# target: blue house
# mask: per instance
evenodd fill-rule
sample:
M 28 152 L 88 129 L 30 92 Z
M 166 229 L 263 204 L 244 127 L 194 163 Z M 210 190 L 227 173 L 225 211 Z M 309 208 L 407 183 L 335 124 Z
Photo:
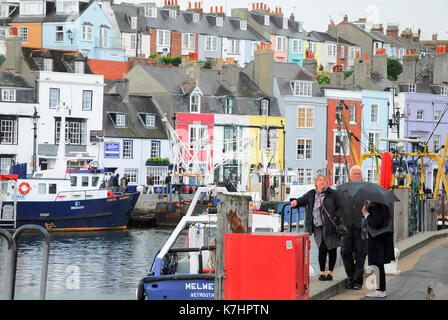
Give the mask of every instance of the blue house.
M 383 152 L 388 150 L 388 145 L 387 141 L 382 141 L 379 139 L 388 137 L 389 102 L 390 92 L 386 91 L 366 90 L 362 90 L 362 102 L 363 106 L 362 111 L 362 122 L 361 126 L 362 130 L 361 139 L 361 153 L 368 153 L 371 145 L 373 145 L 377 151 Z M 374 157 L 364 160 L 362 166 L 364 181 L 377 182 L 377 176 L 376 161 Z M 379 169 L 381 169 L 381 160 L 379 158 L 378 163 Z
M 42 25 L 42 32 L 45 36 L 42 40 L 42 48 L 65 50 L 77 50 L 90 59 L 120 61 L 124 61 L 125 57 L 120 38 L 114 38 L 115 31 L 114 27 L 102 10 L 97 1 L 87 2 L 76 0 L 70 1 L 56 0 L 55 5 L 51 7 Z
M 277 62 L 273 64 L 273 89 L 274 95 L 278 100 L 281 113 L 285 118 L 285 168 L 287 168 L 288 183 L 308 184 L 312 184 L 316 175 L 321 172 L 326 173 L 327 101 L 322 94 L 318 83 L 313 77 L 312 73 L 301 67 L 296 63 L 281 63 Z

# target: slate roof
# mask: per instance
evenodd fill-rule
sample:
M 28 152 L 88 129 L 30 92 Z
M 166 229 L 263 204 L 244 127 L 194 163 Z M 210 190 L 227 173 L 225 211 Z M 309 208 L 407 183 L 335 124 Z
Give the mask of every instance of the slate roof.
M 133 95 L 129 95 L 129 102 L 123 102 L 123 98 L 118 94 L 104 94 L 103 105 L 103 122 L 104 134 L 106 137 L 129 138 L 158 139 L 167 139 L 166 132 L 160 116 L 154 103 L 152 97 L 148 97 Z M 126 127 L 122 128 L 116 127 L 110 115 L 112 113 L 126 113 Z M 139 116 L 143 114 L 156 114 L 155 128 L 147 128 L 144 124 L 143 119 Z
M 280 92 L 282 96 L 292 96 L 291 85 L 291 81 L 296 80 L 309 81 L 313 81 L 312 92 L 312 97 L 322 97 L 320 86 L 317 81 L 313 76 L 313 75 L 306 70 L 295 63 L 284 63 L 274 62 L 273 69 L 273 75 L 276 79 Z
M 419 45 L 418 42 L 411 41 L 405 38 L 401 37 L 396 38 L 391 36 L 389 36 L 377 31 L 371 31 L 372 34 L 379 38 L 383 40 L 383 42 L 388 43 L 400 48 L 411 49 L 419 49 Z
M 41 71 L 42 65 L 42 58 L 53 58 L 53 72 L 65 72 L 74 73 L 74 61 L 84 61 L 84 73 L 87 74 L 93 74 L 93 73 L 88 64 L 87 61 L 82 54 L 76 51 L 57 50 L 51 49 L 32 48 L 28 47 L 22 47 L 22 53 L 25 60 L 32 71 Z
M 15 87 L 28 88 L 32 89 L 34 87 L 31 85 L 21 76 L 8 71 L 3 71 L 1 72 L 0 73 L 0 87 Z
M 288 19 L 288 29 L 283 29 L 283 18 L 277 17 L 270 14 L 270 22 L 268 26 L 264 26 L 264 14 L 254 12 L 250 12 L 250 16 L 259 24 L 262 26 L 272 34 L 277 35 L 306 40 L 308 39 L 309 32 L 303 29 L 302 28 L 302 32 L 299 32 L 299 22 Z M 310 41 L 319 41 L 316 39 L 310 33 Z
M 231 96 L 235 98 L 235 105 L 234 114 L 249 115 L 260 115 L 260 100 L 266 98 L 270 100 L 270 115 L 275 116 L 281 116 L 277 100 L 269 96 L 259 89 L 254 82 L 250 80 L 248 76 L 242 72 L 238 72 L 238 82 L 234 91 L 225 86 L 222 81 L 222 73 L 220 72 L 208 69 L 200 69 L 199 87 L 203 94 L 201 98 L 201 113 L 224 113 L 224 101 L 225 97 Z M 168 68 L 160 66 L 144 65 L 140 66 L 164 87 L 171 94 L 171 102 L 175 112 L 189 112 L 189 94 L 195 86 L 184 86 L 184 71 L 182 67 L 174 68 Z
M 46 9 L 46 16 L 20 16 L 19 14 L 15 13 L 9 23 L 35 23 L 58 22 L 71 22 L 77 20 L 82 13 L 88 8 L 92 1 L 87 2 L 79 1 L 79 12 L 75 14 L 56 14 L 56 3 L 49 1 L 45 1 Z
M 157 17 L 145 17 L 143 7 L 140 6 L 139 13 L 139 31 L 148 35 L 150 28 L 159 29 L 172 30 L 184 33 L 192 33 L 221 36 L 227 38 L 251 40 L 255 41 L 263 39 L 247 25 L 247 30 L 240 30 L 240 23 L 241 19 L 229 17 L 224 18 L 222 27 L 216 26 L 216 14 L 204 13 L 197 23 L 193 22 L 193 12 L 185 11 L 178 11 L 175 19 L 169 18 L 169 10 L 166 8 L 161 8 L 157 7 Z M 113 4 L 111 7 L 114 12 L 120 31 L 128 33 L 136 32 L 136 30 L 131 28 L 130 21 L 130 17 L 136 16 L 137 12 L 138 6 L 128 3 L 122 3 L 120 4 Z
M 315 38 L 319 40 L 319 42 L 330 42 L 342 44 L 352 46 L 358 46 L 340 37 L 336 38 L 337 37 L 334 37 L 327 32 L 311 31 L 311 35 Z

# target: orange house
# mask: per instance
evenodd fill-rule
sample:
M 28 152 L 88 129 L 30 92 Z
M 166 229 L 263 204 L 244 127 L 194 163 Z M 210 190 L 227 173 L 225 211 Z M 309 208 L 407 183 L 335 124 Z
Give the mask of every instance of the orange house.
M 42 48 L 42 23 L 10 23 L 10 34 L 14 35 L 18 35 L 22 37 L 22 46 L 27 47 Z
M 338 185 L 348 181 L 348 171 L 345 165 L 347 159 L 349 169 L 356 164 L 353 160 L 352 150 L 349 146 L 349 135 L 355 136 L 352 140 L 356 156 L 355 158 L 360 159 L 361 149 L 360 141 L 361 137 L 362 109 L 362 96 L 361 91 L 351 91 L 347 90 L 327 89 L 325 94 L 327 98 L 328 108 L 328 113 L 327 117 L 328 121 L 327 132 L 327 172 L 330 185 Z M 342 107 L 341 111 L 344 115 L 348 126 L 348 132 L 342 124 L 338 127 L 338 122 L 336 118 L 336 109 L 340 103 Z

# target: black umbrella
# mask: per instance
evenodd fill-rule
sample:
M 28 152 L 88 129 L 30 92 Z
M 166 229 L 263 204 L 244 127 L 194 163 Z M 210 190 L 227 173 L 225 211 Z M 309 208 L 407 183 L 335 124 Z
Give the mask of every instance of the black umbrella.
M 384 188 L 380 185 L 376 183 L 367 182 L 360 180 L 349 182 L 339 186 L 337 189 L 339 190 L 346 191 L 348 195 L 354 199 L 361 201 L 369 200 L 388 206 L 395 202 L 399 200 L 392 191 L 388 190 Z

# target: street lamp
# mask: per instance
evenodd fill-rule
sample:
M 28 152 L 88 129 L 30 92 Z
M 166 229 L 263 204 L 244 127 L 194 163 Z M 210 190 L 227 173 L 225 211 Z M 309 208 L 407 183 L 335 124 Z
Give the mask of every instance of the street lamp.
M 37 151 L 37 124 L 40 117 L 37 112 L 37 110 L 35 106 L 34 108 L 34 112 L 32 116 L 33 128 L 34 135 L 33 140 L 33 175 L 36 171 Z

